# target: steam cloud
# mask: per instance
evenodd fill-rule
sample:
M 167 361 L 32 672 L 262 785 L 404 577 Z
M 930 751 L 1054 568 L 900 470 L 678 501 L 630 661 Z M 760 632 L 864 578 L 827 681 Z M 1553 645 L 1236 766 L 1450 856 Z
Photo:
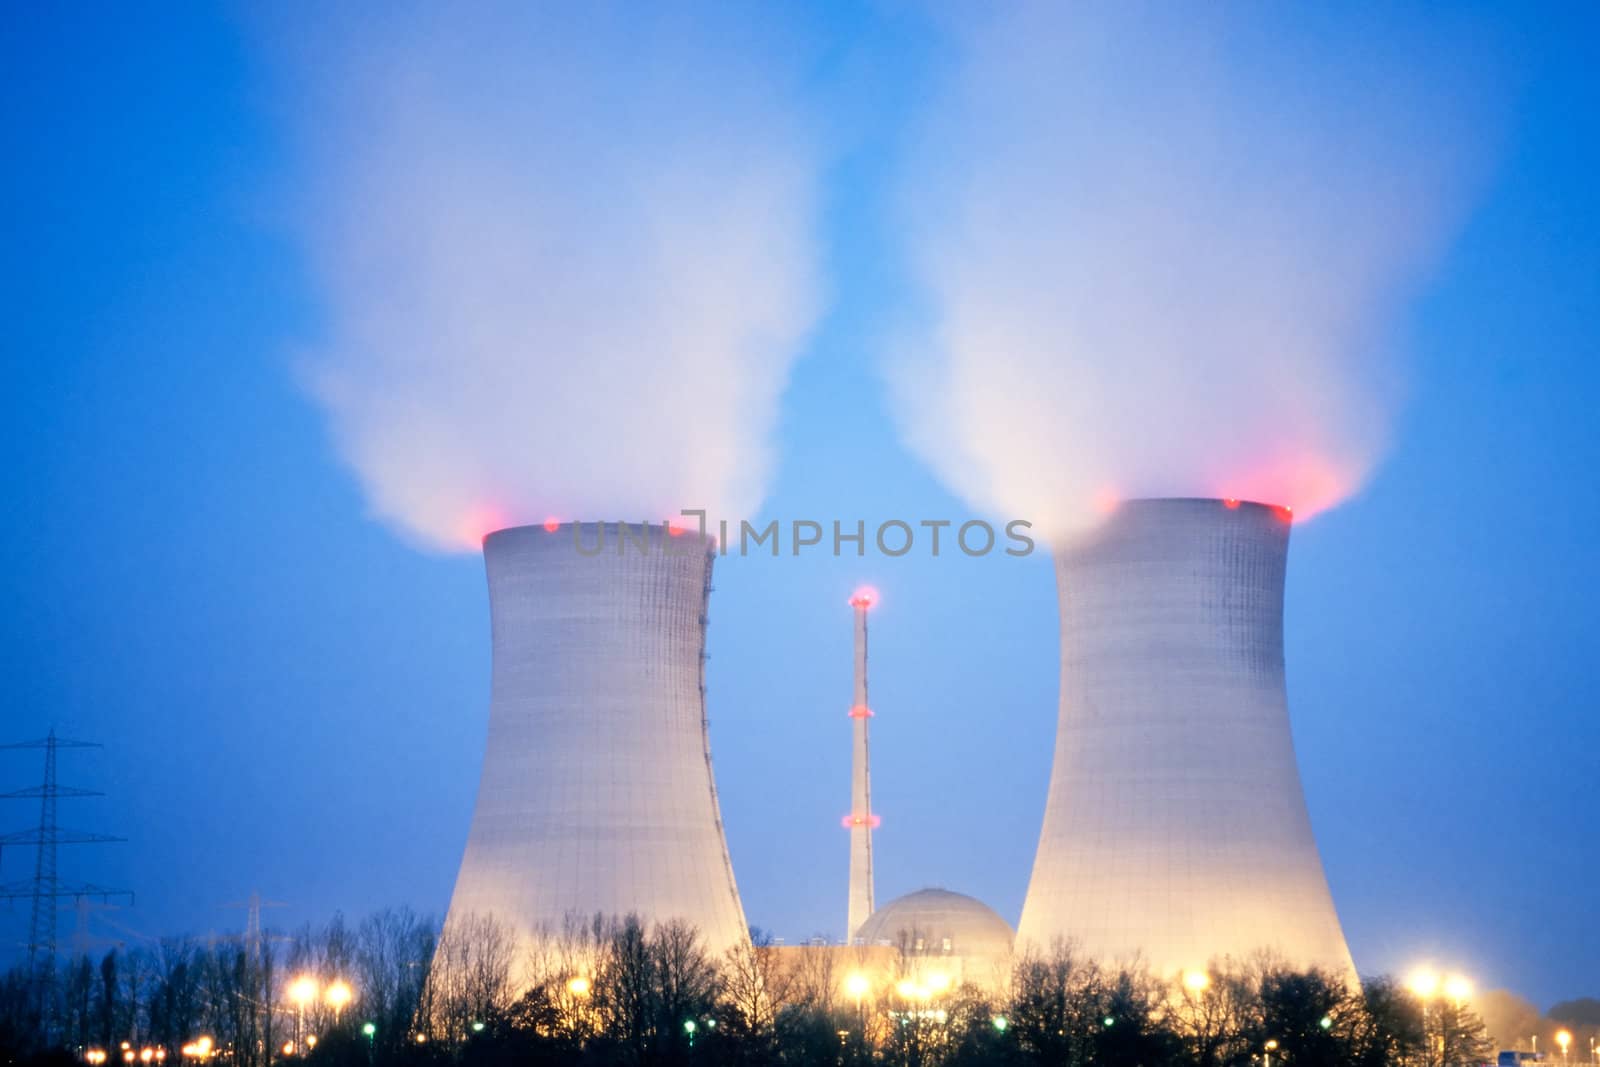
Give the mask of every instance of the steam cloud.
M 329 413 L 337 445 L 363 481 L 372 510 L 421 544 L 444 550 L 476 549 L 481 535 L 502 525 L 557 518 L 659 520 L 692 506 L 734 516 L 753 510 L 769 470 L 767 439 L 791 362 L 815 314 L 814 200 L 818 161 L 792 92 L 792 42 L 734 6 L 508 4 L 497 10 L 436 5 L 384 8 L 384 17 L 328 27 L 288 47 L 295 115 L 305 117 L 307 247 L 325 298 L 328 336 L 306 359 L 308 387 Z
M 1417 35 L 1392 12 L 1253 5 L 1162 6 L 1007 4 L 995 16 L 955 22 L 956 66 L 921 131 L 909 203 L 912 261 L 933 310 L 928 335 L 902 344 L 888 374 L 900 424 L 911 445 L 976 507 L 1027 517 L 1057 536 L 1083 525 L 1114 499 L 1148 495 L 1216 495 L 1288 505 L 1301 517 L 1355 492 L 1381 454 L 1403 378 L 1393 359 L 1393 321 L 1458 223 L 1484 172 L 1481 127 L 1488 100 L 1468 98 L 1486 71 L 1466 65 L 1476 45 L 1465 33 Z

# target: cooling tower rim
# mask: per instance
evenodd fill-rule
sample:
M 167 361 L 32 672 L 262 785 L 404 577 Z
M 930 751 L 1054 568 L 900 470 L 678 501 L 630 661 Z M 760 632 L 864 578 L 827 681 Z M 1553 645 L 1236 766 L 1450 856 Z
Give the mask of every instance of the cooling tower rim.
M 641 527 L 647 528 L 651 536 L 656 536 L 669 529 L 675 531 L 672 536 L 683 539 L 711 541 L 710 537 L 701 533 L 695 525 L 662 522 L 615 520 L 580 520 L 566 521 L 548 520 L 543 523 L 533 523 L 504 527 L 485 534 L 482 539 L 485 548 L 493 541 L 534 536 L 571 536 L 574 526 L 583 531 L 592 531 L 600 527 L 605 527 L 614 532 L 617 527 L 625 527 L 636 534 Z
M 1293 511 L 1291 506 L 1281 504 L 1234 498 L 1188 496 L 1184 497 L 1134 497 L 1119 501 L 1108 517 L 1113 516 L 1120 510 L 1127 508 L 1151 509 L 1182 505 L 1193 506 L 1219 506 L 1226 510 L 1258 513 L 1265 512 L 1285 521 L 1292 521 Z

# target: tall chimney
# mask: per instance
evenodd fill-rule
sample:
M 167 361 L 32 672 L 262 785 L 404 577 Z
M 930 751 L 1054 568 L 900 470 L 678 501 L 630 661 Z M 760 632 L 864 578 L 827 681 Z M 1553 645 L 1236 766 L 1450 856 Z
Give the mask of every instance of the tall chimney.
M 557 933 L 567 919 L 636 914 L 647 922 L 681 919 L 693 924 L 713 954 L 749 937 L 728 857 L 709 755 L 704 679 L 706 629 L 713 551 L 706 537 L 658 525 L 552 524 L 502 529 L 484 539 L 492 625 L 492 690 L 487 741 L 477 801 L 448 916 L 493 915 L 523 942 L 544 932 Z
M 876 591 L 864 586 L 854 593 L 849 602 L 854 610 L 854 689 L 850 715 L 853 727 L 851 811 L 843 821 L 850 834 L 850 863 L 847 940 L 853 944 L 860 929 L 874 910 L 874 900 L 871 833 L 878 821 L 872 810 L 871 800 L 868 723 L 873 714 L 869 702 L 867 672 L 868 640 L 868 612 L 876 601 Z
M 1290 526 L 1288 509 L 1217 499 L 1158 499 L 1126 501 L 1102 526 L 1056 555 L 1061 622 L 1060 709 L 1053 770 L 1038 851 L 1018 930 L 1018 945 L 1070 940 L 1082 954 L 1105 961 L 1141 960 L 1164 974 L 1203 968 L 1215 957 L 1243 958 L 1265 948 L 1297 967 L 1320 966 L 1352 980 L 1355 972 L 1328 889 L 1307 812 L 1293 749 L 1285 690 L 1282 633 L 1284 583 Z

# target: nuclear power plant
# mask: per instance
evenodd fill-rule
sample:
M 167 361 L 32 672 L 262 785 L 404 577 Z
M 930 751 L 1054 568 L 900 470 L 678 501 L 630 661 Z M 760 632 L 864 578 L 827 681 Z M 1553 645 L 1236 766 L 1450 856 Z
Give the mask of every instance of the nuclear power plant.
M 1286 509 L 1230 500 L 1163 499 L 1126 501 L 1098 528 L 1056 552 L 1061 647 L 1058 737 L 1034 866 L 1015 939 L 1007 922 L 977 899 L 927 888 L 875 908 L 869 735 L 868 622 L 878 592 L 863 586 L 849 600 L 854 616 L 848 902 L 843 946 L 854 952 L 895 949 L 918 972 L 995 986 L 1013 949 L 1071 944 L 1079 956 L 1174 974 L 1267 951 L 1290 964 L 1355 977 L 1310 826 L 1294 755 L 1285 692 L 1282 618 L 1290 518 Z M 494 915 L 525 940 L 598 914 L 691 922 L 714 954 L 749 937 L 727 852 L 709 754 L 704 681 L 706 626 L 714 544 L 702 535 L 665 528 L 553 523 L 500 530 L 483 541 L 491 605 L 493 663 L 490 721 L 479 794 L 449 916 Z
M 487 742 L 475 809 L 448 916 L 492 915 L 524 940 L 558 932 L 568 919 L 635 914 L 647 922 L 681 919 L 695 925 L 708 948 L 716 953 L 749 937 L 724 839 L 710 759 L 703 674 L 713 551 L 706 537 L 657 525 L 619 529 L 615 524 L 551 524 L 503 529 L 484 539 L 492 631 L 492 690 Z
M 1127 500 L 1097 530 L 1057 552 L 1061 653 L 1058 733 L 1043 826 L 1018 931 L 1019 943 L 1045 947 L 1060 940 L 1101 961 L 1140 961 L 1165 974 L 1200 968 L 1222 955 L 1242 959 L 1264 949 L 1299 967 L 1317 966 L 1353 978 L 1353 967 L 1328 888 L 1306 810 L 1291 737 L 1285 687 L 1282 622 L 1290 518 L 1288 510 L 1228 499 Z

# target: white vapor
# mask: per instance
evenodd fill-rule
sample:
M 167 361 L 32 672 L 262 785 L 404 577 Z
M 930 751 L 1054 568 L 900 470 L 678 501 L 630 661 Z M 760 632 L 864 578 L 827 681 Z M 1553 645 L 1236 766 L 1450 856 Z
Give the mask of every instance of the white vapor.
M 1468 33 L 1420 31 L 1387 8 L 1253 4 L 1156 5 L 1020 3 L 988 8 L 949 20 L 953 66 L 919 133 L 904 197 L 912 265 L 930 312 L 925 334 L 901 338 L 888 370 L 899 423 L 912 446 L 973 506 L 1028 519 L 1057 536 L 1081 527 L 1116 499 L 1152 495 L 1205 495 L 1260 500 L 1310 514 L 1356 492 L 1383 451 L 1404 377 L 1394 356 L 1395 315 L 1438 257 L 1486 172 L 1482 124 L 1493 106 Z
M 278 27 L 287 113 L 304 153 L 297 215 L 326 315 L 326 334 L 306 358 L 306 382 L 329 415 L 336 444 L 362 480 L 372 511 L 417 544 L 462 551 L 497 526 L 558 519 L 665 519 L 695 506 L 728 516 L 751 513 L 764 488 L 779 397 L 818 303 L 813 233 L 819 159 L 796 98 L 795 42 L 739 5 L 391 4 L 328 10 L 333 25 Z

